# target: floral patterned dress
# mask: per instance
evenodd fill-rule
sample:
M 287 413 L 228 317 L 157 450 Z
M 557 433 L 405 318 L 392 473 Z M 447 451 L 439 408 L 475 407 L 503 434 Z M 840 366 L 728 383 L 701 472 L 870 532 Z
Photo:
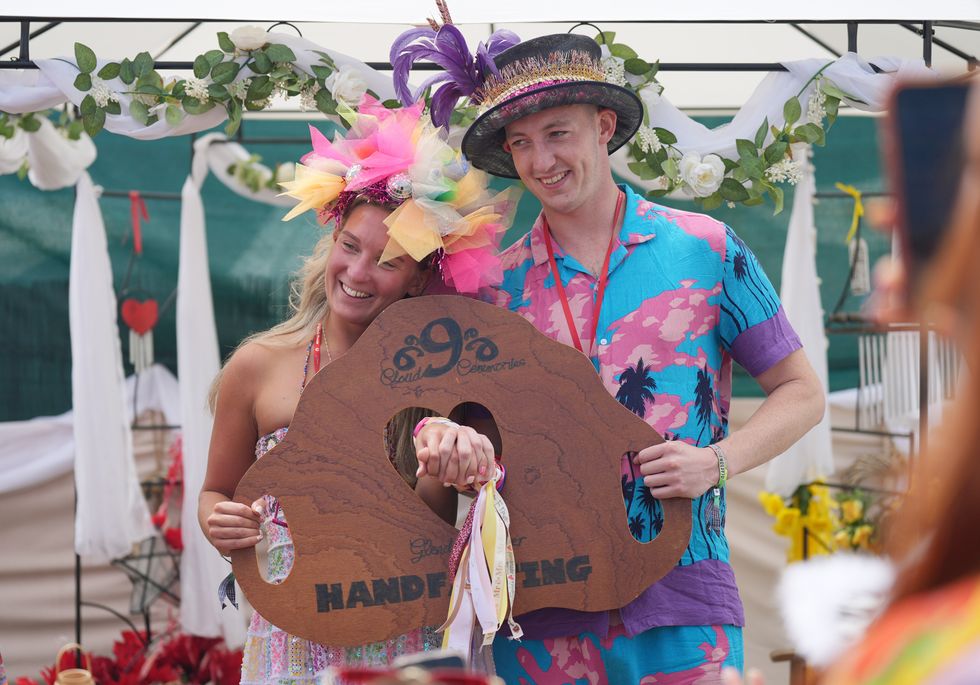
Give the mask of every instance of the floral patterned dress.
M 244 649 L 241 684 L 245 685 L 260 684 L 286 684 L 312 682 L 328 667 L 341 666 L 380 666 L 388 663 L 397 656 L 435 649 L 441 645 L 441 639 L 432 627 L 419 628 L 391 640 L 354 647 L 330 647 L 291 635 L 272 624 L 258 613 L 253 612 Z M 268 563 L 268 579 L 277 584 L 287 577 L 294 560 L 294 547 L 282 510 L 274 496 L 265 496 L 266 519 L 262 523 L 262 534 L 269 544 Z M 284 438 L 288 429 L 284 427 L 259 439 L 255 450 L 256 458 L 261 458 Z

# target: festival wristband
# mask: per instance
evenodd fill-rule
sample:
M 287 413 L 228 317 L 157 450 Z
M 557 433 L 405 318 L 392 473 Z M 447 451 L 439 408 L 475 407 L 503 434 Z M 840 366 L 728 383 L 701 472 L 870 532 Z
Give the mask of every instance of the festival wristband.
M 718 462 L 719 479 L 717 483 L 714 487 L 718 489 L 723 489 L 727 483 L 728 473 L 727 459 L 721 447 L 717 444 L 711 444 L 707 446 L 716 454 Z

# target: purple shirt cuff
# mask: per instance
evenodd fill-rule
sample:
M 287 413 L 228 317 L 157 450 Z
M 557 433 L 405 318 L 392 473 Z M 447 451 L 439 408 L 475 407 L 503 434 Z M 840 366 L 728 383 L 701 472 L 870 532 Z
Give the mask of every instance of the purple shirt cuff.
M 732 344 L 730 350 L 731 357 L 755 378 L 796 350 L 802 348 L 802 343 L 786 317 L 784 310 L 781 306 L 774 316 L 743 331 Z

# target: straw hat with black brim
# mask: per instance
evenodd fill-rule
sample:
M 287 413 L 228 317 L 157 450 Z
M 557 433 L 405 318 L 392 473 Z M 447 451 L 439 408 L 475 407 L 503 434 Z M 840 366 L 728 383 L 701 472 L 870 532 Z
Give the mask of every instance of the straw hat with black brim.
M 463 138 L 462 151 L 471 164 L 494 175 L 509 178 L 519 178 L 510 155 L 504 148 L 504 128 L 509 124 L 528 115 L 553 107 L 574 104 L 591 104 L 616 111 L 617 128 L 607 146 L 610 154 L 630 140 L 642 123 L 643 107 L 637 95 L 629 89 L 605 81 L 605 74 L 600 65 L 601 50 L 595 41 L 585 36 L 574 34 L 553 34 L 528 40 L 506 50 L 494 59 L 500 75 L 488 78 L 478 96 L 480 113 Z

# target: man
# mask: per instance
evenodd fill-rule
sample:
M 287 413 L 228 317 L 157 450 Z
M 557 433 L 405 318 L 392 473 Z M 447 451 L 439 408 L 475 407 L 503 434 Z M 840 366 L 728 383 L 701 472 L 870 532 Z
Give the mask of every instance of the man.
M 510 48 L 494 59 L 500 73 L 483 84 L 479 115 L 464 137 L 462 149 L 471 164 L 501 177 L 519 178 L 541 203 L 543 211 L 529 233 L 503 253 L 504 282 L 488 299 L 525 317 L 542 332 L 588 354 L 608 391 L 668 440 L 643 450 L 623 467 L 624 495 L 631 532 L 640 540 L 651 540 L 663 525 L 657 498 L 692 497 L 693 526 L 690 542 L 677 567 L 620 611 L 595 613 L 548 609 L 517 617 L 526 635 L 520 642 L 498 637 L 493 646 L 497 672 L 510 683 L 610 682 L 719 682 L 722 666 L 742 667 L 742 611 L 723 528 L 725 479 L 757 466 L 781 453 L 819 421 L 824 409 L 823 392 L 770 284 L 751 252 L 727 226 L 709 217 L 656 205 L 613 181 L 608 155 L 631 138 L 642 119 L 642 104 L 630 90 L 605 82 L 597 44 L 585 36 L 562 34 L 533 39 Z M 768 397 L 742 429 L 727 435 L 732 359 L 748 369 Z M 422 438 L 437 443 L 440 430 Z

